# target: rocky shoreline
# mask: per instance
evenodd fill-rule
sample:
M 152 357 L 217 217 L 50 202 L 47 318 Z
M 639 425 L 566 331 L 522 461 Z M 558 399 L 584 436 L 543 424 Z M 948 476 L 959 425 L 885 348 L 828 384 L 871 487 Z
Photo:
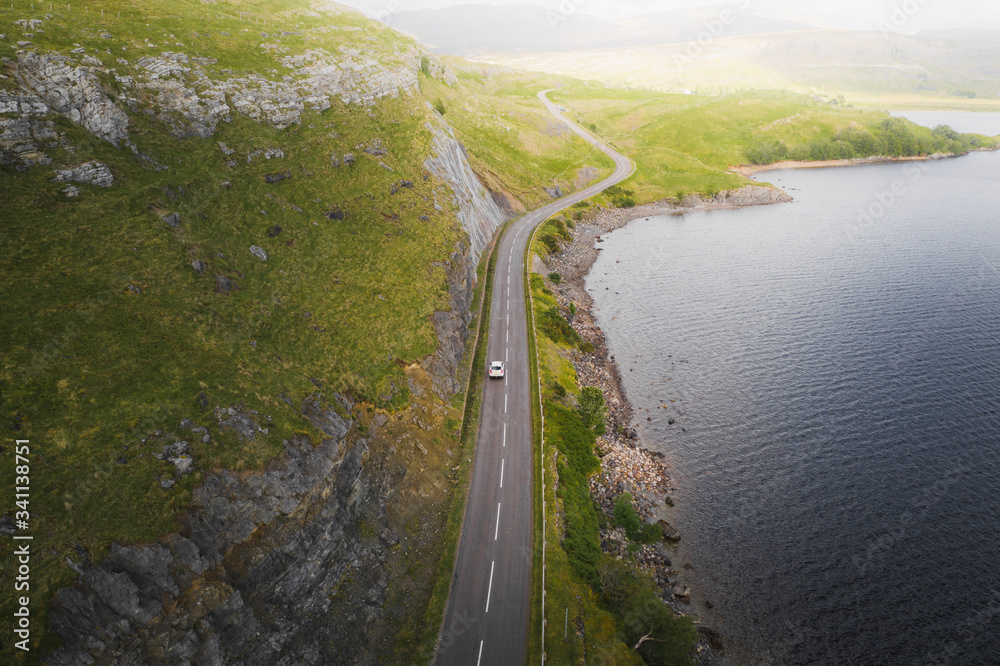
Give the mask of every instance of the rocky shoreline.
M 578 222 L 572 232 L 573 240 L 543 262 L 536 258 L 532 270 L 543 274 L 560 273 L 560 283 L 551 287 L 564 313 L 572 302 L 577 307 L 569 321 L 583 338 L 594 346 L 594 353 L 584 353 L 574 349 L 568 353 L 581 386 L 597 386 L 603 391 L 608 411 L 608 432 L 597 439 L 602 471 L 591 479 L 591 494 L 608 516 L 612 516 L 615 497 L 624 492 L 632 493 L 639 516 L 648 521 L 661 513 L 664 506 L 673 506 L 670 466 L 661 453 L 649 450 L 631 426 L 634 413 L 622 384 L 619 368 L 593 315 L 593 301 L 584 286 L 584 280 L 599 255 L 600 238 L 638 218 L 708 209 L 733 208 L 791 201 L 791 197 L 778 189 L 759 186 L 747 186 L 736 190 L 721 192 L 712 197 L 688 196 L 681 202 L 667 200 L 628 209 L 602 209 L 594 217 Z M 659 519 L 665 539 L 655 544 L 641 546 L 635 556 L 639 565 L 653 575 L 661 590 L 661 598 L 680 614 L 689 614 L 690 590 L 681 582 L 678 572 L 672 568 L 670 543 L 676 543 L 682 536 L 664 520 Z M 718 634 L 710 628 L 699 625 L 698 662 L 704 664 L 726 664 Z M 609 525 L 601 530 L 602 548 L 611 555 L 625 557 L 628 542 L 623 529 Z

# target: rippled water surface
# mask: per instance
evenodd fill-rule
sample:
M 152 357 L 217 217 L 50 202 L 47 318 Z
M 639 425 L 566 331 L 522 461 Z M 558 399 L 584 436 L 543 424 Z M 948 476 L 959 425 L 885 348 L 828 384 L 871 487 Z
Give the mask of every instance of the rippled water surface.
M 1000 153 L 944 161 L 763 174 L 795 197 L 791 204 L 639 220 L 609 236 L 587 282 L 645 436 L 671 459 L 679 494 L 669 518 L 684 535 L 674 568 L 685 566 L 698 612 L 725 635 L 736 664 L 1000 664 L 1000 211 Z

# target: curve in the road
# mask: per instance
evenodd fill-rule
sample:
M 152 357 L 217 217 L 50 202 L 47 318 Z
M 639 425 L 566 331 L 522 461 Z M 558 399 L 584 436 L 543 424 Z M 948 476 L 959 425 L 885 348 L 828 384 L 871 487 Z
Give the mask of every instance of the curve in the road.
M 505 360 L 507 371 L 503 380 L 488 380 L 483 395 L 473 470 L 446 612 L 438 644 L 436 663 L 443 665 L 522 664 L 526 661 L 531 590 L 533 542 L 532 410 L 524 292 L 524 260 L 526 245 L 534 228 L 550 216 L 627 178 L 634 169 L 632 162 L 565 117 L 546 96 L 547 89 L 537 95 L 548 111 L 588 142 L 604 152 L 615 162 L 615 171 L 607 179 L 535 209 L 513 223 L 498 244 L 488 345 L 488 361 Z

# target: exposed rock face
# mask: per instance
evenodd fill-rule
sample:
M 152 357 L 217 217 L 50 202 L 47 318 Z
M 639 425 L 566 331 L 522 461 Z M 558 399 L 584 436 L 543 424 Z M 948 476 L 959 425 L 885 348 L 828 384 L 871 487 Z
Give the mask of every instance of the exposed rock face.
M 792 198 L 781 189 L 754 185 L 747 185 L 735 190 L 728 190 L 717 193 L 714 197 L 708 198 L 697 195 L 685 197 L 683 204 L 685 207 L 708 203 L 716 205 L 742 206 L 762 205 L 776 203 L 791 202 Z
M 53 181 L 56 182 L 70 182 L 91 184 L 102 187 L 110 187 L 114 181 L 114 177 L 109 168 L 101 162 L 91 161 L 70 169 L 59 171 Z
M 468 337 L 468 325 L 471 320 L 471 304 L 473 299 L 475 284 L 475 272 L 478 261 L 473 255 L 468 246 L 462 245 L 452 255 L 447 269 L 451 304 L 450 310 L 434 312 L 432 320 L 435 328 L 438 346 L 434 353 L 425 359 L 423 365 L 432 380 L 435 391 L 443 400 L 463 387 L 456 376 Z
M 432 141 L 433 155 L 424 161 L 424 165 L 431 173 L 447 182 L 453 194 L 453 199 L 457 207 L 458 220 L 469 235 L 473 270 L 481 253 L 492 237 L 493 232 L 508 218 L 476 176 L 467 159 L 464 147 L 449 130 L 430 128 L 434 135 Z
M 45 146 L 65 145 L 64 135 L 57 131 L 54 121 L 37 119 L 51 112 L 43 100 L 30 92 L 16 92 L 0 91 L 0 114 L 19 114 L 19 118 L 0 117 L 0 164 L 16 166 L 20 171 L 32 166 L 48 164 L 52 161 L 41 149 Z
M 72 563 L 81 574 L 76 584 L 59 592 L 51 604 L 51 626 L 63 640 L 63 647 L 49 658 L 51 664 L 91 663 L 95 659 L 120 664 L 177 663 L 314 664 L 357 663 L 365 653 L 369 627 L 380 615 L 388 580 L 383 566 L 386 551 L 399 540 L 385 524 L 385 496 L 406 471 L 402 466 L 366 463 L 372 438 L 347 442 L 351 424 L 317 399 L 302 406 L 309 420 L 321 419 L 323 433 L 335 433 L 314 447 L 304 438 L 287 441 L 284 456 L 262 472 L 246 475 L 223 472 L 209 477 L 194 493 L 193 503 L 181 521 L 182 530 L 150 546 L 114 546 L 103 564 Z
M 331 107 L 331 97 L 337 97 L 347 104 L 371 105 L 382 99 L 417 90 L 417 71 L 412 61 L 416 56 L 407 52 L 395 68 L 354 48 L 344 46 L 337 55 L 321 49 L 312 49 L 301 55 L 279 56 L 278 60 L 290 74 L 278 82 L 256 74 L 252 74 L 220 80 L 209 76 L 196 60 L 183 53 L 167 52 L 139 59 L 137 77 L 123 76 L 118 79 L 132 88 L 138 95 L 150 97 L 159 109 L 159 117 L 171 125 L 176 136 L 210 137 L 220 121 L 230 122 L 233 112 L 283 128 L 299 123 L 306 108 L 320 112 Z M 283 47 L 262 43 L 264 51 L 280 51 Z
M 86 67 L 73 67 L 66 56 L 54 54 L 41 55 L 32 52 L 18 54 L 17 75 L 25 89 L 31 90 L 53 110 L 68 117 L 73 122 L 84 127 L 97 136 L 108 141 L 117 147 L 119 143 L 128 139 L 128 116 L 104 94 L 96 77 Z

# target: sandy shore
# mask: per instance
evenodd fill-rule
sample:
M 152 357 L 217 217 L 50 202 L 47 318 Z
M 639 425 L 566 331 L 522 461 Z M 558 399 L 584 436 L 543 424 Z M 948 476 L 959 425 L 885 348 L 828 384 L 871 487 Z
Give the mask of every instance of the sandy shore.
M 808 161 L 786 160 L 764 165 L 730 165 L 729 170 L 749 178 L 755 174 L 763 172 L 785 169 L 803 169 L 854 166 L 874 164 L 936 160 L 956 157 L 960 155 L 935 153 L 930 155 L 916 156 L 890 157 L 880 156 L 861 158 L 815 161 Z

